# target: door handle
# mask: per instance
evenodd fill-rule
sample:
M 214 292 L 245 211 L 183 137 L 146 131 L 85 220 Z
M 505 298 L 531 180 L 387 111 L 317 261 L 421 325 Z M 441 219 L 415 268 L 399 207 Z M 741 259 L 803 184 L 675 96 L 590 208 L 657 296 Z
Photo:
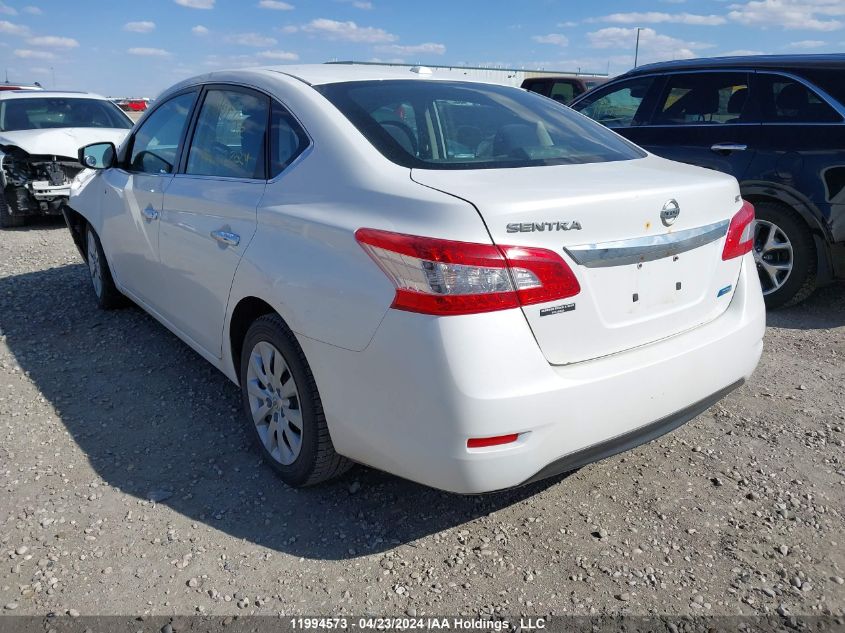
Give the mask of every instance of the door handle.
M 144 209 L 143 209 L 142 213 L 145 219 L 149 221 L 155 220 L 159 218 L 159 212 L 155 209 L 150 206 Z
M 238 245 L 240 241 L 240 235 L 230 232 L 221 230 L 217 230 L 210 233 L 211 237 L 223 244 L 234 246 Z
M 715 152 L 725 152 L 744 151 L 747 149 L 747 145 L 743 144 L 733 143 L 718 143 L 711 146 L 711 150 Z

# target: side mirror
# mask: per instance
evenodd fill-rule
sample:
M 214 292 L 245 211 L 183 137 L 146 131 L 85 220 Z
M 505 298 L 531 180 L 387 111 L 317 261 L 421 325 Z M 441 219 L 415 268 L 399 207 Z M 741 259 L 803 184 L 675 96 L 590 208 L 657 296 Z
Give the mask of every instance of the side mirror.
M 84 167 L 92 169 L 106 169 L 115 165 L 117 153 L 114 143 L 108 142 L 98 143 L 90 144 L 81 148 L 78 154 L 78 160 Z

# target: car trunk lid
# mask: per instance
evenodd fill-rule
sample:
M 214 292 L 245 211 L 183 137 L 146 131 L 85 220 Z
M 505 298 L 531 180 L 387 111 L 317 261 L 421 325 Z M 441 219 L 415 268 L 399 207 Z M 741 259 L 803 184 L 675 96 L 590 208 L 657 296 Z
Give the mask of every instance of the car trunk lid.
M 522 307 L 524 314 L 545 357 L 551 364 L 568 364 L 597 358 L 666 338 L 715 319 L 727 308 L 740 270 L 741 258 L 723 261 L 721 257 L 730 220 L 742 205 L 736 181 L 731 177 L 649 156 L 643 159 L 615 162 L 508 169 L 450 170 L 412 170 L 412 180 L 466 200 L 476 206 L 494 242 L 501 246 L 526 246 L 546 248 L 560 254 L 577 275 L 582 291 L 570 299 Z

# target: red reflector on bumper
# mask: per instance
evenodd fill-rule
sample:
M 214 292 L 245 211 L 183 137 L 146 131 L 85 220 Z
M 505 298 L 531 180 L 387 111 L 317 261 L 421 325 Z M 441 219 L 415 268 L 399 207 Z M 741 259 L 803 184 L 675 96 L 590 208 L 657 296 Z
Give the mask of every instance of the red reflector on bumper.
M 518 434 L 510 434 L 507 435 L 483 438 L 471 438 L 467 440 L 467 448 L 478 448 L 501 445 L 514 442 L 518 439 Z

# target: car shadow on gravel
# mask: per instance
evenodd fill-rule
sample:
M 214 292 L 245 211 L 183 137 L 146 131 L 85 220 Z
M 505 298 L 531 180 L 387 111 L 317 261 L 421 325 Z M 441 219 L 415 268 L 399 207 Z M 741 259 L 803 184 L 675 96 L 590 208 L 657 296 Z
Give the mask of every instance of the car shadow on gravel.
M 4 232 L 11 231 L 16 232 L 39 231 L 46 230 L 67 229 L 62 215 L 54 216 L 39 216 L 31 217 L 24 226 L 0 229 L 0 236 Z
M 335 483 L 302 490 L 289 489 L 261 462 L 244 425 L 238 388 L 138 307 L 105 313 L 96 308 L 84 265 L 69 265 L 0 279 L 0 329 L 15 359 L 48 401 L 99 477 L 125 494 L 165 505 L 197 522 L 262 546 L 311 559 L 341 559 L 376 553 L 461 524 L 519 502 L 555 484 L 562 476 L 510 491 L 470 497 L 441 492 L 360 466 Z M 64 429 L 48 423 L 43 433 L 61 433 Z
M 845 326 L 845 282 L 840 281 L 814 291 L 811 297 L 796 306 L 775 310 L 770 310 L 767 314 L 767 325 L 785 329 L 798 329 L 803 330 L 826 329 Z

